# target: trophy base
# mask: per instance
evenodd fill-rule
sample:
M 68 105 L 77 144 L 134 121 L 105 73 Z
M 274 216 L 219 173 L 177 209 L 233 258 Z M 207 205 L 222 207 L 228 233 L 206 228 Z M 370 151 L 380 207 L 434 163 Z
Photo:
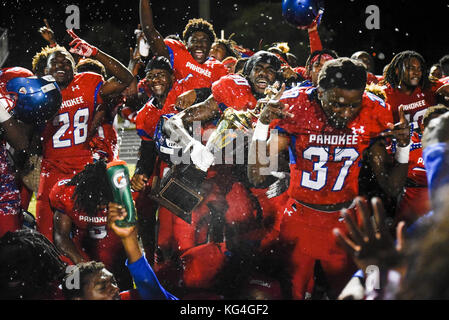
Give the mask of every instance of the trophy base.
M 205 179 L 207 174 L 201 170 L 197 169 L 194 165 L 174 165 L 169 171 L 163 179 L 160 188 L 152 186 L 158 191 L 150 193 L 150 197 L 161 205 L 169 210 L 174 214 L 188 223 L 191 224 L 191 218 L 192 212 L 202 201 L 204 197 L 201 189 L 202 183 Z

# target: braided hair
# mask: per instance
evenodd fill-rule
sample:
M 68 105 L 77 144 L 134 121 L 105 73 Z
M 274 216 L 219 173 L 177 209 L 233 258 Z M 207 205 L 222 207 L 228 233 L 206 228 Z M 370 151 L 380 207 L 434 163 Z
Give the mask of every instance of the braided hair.
M 86 212 L 88 216 L 93 216 L 97 213 L 99 205 L 106 205 L 113 200 L 113 195 L 111 189 L 110 189 L 106 171 L 106 163 L 103 159 L 96 162 L 88 164 L 85 166 L 84 170 L 74 176 L 67 184 L 70 186 L 76 186 L 72 198 L 74 201 L 74 209 Z
M 53 292 L 55 283 L 59 283 L 65 274 L 66 264 L 60 259 L 61 253 L 47 238 L 37 231 L 30 229 L 23 229 L 13 232 L 7 232 L 0 240 L 0 282 L 0 299 L 24 299 L 47 298 L 51 296 Z
M 384 83 L 387 83 L 391 85 L 391 87 L 395 88 L 399 87 L 404 76 L 404 67 L 406 62 L 415 57 L 420 63 L 422 74 L 419 85 L 422 89 L 426 89 L 430 87 L 430 82 L 428 76 L 428 72 L 424 58 L 418 53 L 414 51 L 408 50 L 399 53 L 394 56 L 392 60 L 387 67 L 384 74 Z M 396 70 L 398 70 L 398 74 L 396 74 Z

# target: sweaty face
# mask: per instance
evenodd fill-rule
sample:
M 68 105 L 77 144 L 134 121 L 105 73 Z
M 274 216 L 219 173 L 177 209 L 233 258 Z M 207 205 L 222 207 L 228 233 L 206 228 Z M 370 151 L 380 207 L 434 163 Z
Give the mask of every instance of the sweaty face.
M 323 111 L 326 115 L 331 126 L 338 129 L 342 129 L 346 127 L 348 123 L 357 117 L 362 107 L 363 90 L 350 90 L 338 88 L 335 88 L 324 91 L 319 90 L 319 98 L 321 102 Z
M 47 66 L 45 70 L 45 75 L 52 75 L 55 79 L 58 84 L 61 88 L 65 88 L 72 80 L 74 76 L 74 64 L 69 54 L 65 52 L 60 52 L 58 51 L 53 53 L 48 57 L 47 62 Z
M 226 49 L 223 45 L 218 43 L 213 43 L 215 44 L 212 44 L 209 56 L 210 56 L 222 62 L 226 55 Z
M 170 90 L 173 82 L 173 77 L 167 70 L 161 69 L 153 69 L 147 72 L 146 77 L 149 81 L 149 87 L 155 96 L 161 97 L 166 96 Z
M 194 31 L 188 39 L 187 44 L 187 48 L 190 53 L 195 60 L 200 64 L 204 63 L 207 59 L 211 48 L 211 41 L 209 37 L 205 32 L 199 31 Z
M 116 281 L 113 275 L 107 269 L 103 268 L 102 270 L 89 276 L 90 278 L 86 285 L 85 284 L 83 292 L 84 293 L 83 300 L 120 300 L 119 289 L 117 285 Z
M 268 86 L 273 84 L 276 78 L 276 71 L 271 64 L 262 62 L 257 62 L 252 69 L 249 78 L 250 83 L 251 82 L 252 86 L 256 93 L 263 94 L 265 90 Z
M 412 58 L 404 62 L 403 69 L 403 76 L 402 83 L 409 87 L 414 87 L 418 86 L 420 81 L 421 81 L 422 75 L 422 68 L 421 64 L 419 60 L 415 58 Z

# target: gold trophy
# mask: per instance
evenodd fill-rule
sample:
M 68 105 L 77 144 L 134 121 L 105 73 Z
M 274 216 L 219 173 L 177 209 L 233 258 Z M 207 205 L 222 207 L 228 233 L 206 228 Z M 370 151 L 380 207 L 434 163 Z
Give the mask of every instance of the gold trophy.
M 172 166 L 165 176 L 160 181 L 156 178 L 153 182 L 152 191 L 150 194 L 150 198 L 156 201 L 162 206 L 167 208 L 173 213 L 185 221 L 190 224 L 192 211 L 201 204 L 207 190 L 202 190 L 202 185 L 208 173 L 200 170 L 193 164 L 177 164 Z M 248 146 L 248 140 L 240 140 L 244 143 L 235 143 L 239 135 L 250 138 L 252 137 L 253 127 L 258 118 L 261 104 L 258 103 L 254 109 L 243 111 L 238 111 L 232 108 L 226 109 L 218 123 L 216 128 L 208 140 L 206 146 L 214 155 L 217 161 L 219 161 L 217 155 L 226 155 L 226 147 L 233 143 L 230 149 L 234 160 L 234 155 L 238 154 L 242 155 L 240 164 L 244 164 L 246 160 L 243 158 L 246 153 L 244 149 Z M 261 102 L 267 101 L 278 92 L 275 86 L 270 86 L 265 91 L 266 97 Z

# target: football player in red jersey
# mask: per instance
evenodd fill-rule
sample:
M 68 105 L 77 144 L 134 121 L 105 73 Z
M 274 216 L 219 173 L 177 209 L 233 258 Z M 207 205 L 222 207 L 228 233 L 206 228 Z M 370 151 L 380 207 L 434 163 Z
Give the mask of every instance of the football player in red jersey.
M 126 254 L 119 238 L 107 228 L 107 220 L 108 212 L 106 207 L 112 199 L 112 194 L 109 188 L 106 172 L 106 165 L 102 160 L 86 165 L 85 169 L 76 175 L 70 180 L 62 180 L 56 183 L 52 189 L 49 196 L 50 204 L 54 212 L 54 244 L 75 264 L 92 260 L 103 262 L 109 270 L 113 272 L 122 288 L 128 288 L 132 285 L 129 274 L 125 267 Z
M 97 107 L 105 100 L 114 95 L 121 93 L 133 80 L 133 76 L 125 66 L 115 59 L 76 36 L 72 30 L 68 32 L 74 39 L 71 43 L 71 52 L 86 57 L 92 56 L 104 65 L 110 75 L 115 77 L 105 82 L 101 75 L 88 72 L 80 73 L 74 73 L 75 64 L 73 58 L 67 50 L 59 46 L 49 49 L 45 73 L 53 76 L 60 87 L 63 97 L 63 102 L 58 114 L 47 124 L 42 133 L 43 157 L 39 190 L 37 195 L 36 216 L 39 231 L 52 240 L 53 213 L 49 205 L 48 197 L 51 189 L 58 180 L 71 178 L 75 174 L 83 169 L 86 164 L 92 162 L 92 155 L 89 146 L 88 136 L 90 132 Z
M 385 72 L 384 82 L 386 85 L 385 91 L 386 103 L 390 105 L 393 113 L 394 120 L 398 122 L 398 107 L 402 105 L 408 122 L 413 123 L 414 128 L 417 128 L 427 108 L 436 104 L 437 95 L 449 96 L 449 85 L 444 85 L 438 80 L 433 83 L 429 82 L 428 71 L 424 59 L 419 53 L 412 51 L 404 51 L 395 55 L 389 64 Z
M 160 160 L 156 171 L 155 168 L 157 161 L 156 145 L 153 138 L 156 128 L 161 116 L 165 114 L 176 113 L 175 102 L 178 95 L 185 91 L 185 85 L 186 81 L 175 82 L 172 68 L 167 58 L 163 57 L 155 57 L 147 63 L 146 72 L 146 79 L 148 83 L 148 88 L 152 91 L 152 96 L 141 109 L 137 113 L 135 120 L 137 133 L 142 139 L 139 151 L 139 158 L 137 163 L 135 172 L 131 180 L 131 185 L 134 191 L 139 192 L 136 202 L 139 218 L 139 223 L 141 227 L 141 235 L 147 252 L 150 257 L 154 250 L 154 242 L 149 237 L 154 235 L 155 227 L 154 218 L 157 207 L 154 202 L 148 198 L 148 194 L 151 190 L 151 184 L 146 188 L 148 182 L 152 181 L 152 177 L 156 177 L 161 178 L 163 170 L 169 166 Z
M 216 35 L 211 24 L 203 19 L 193 19 L 187 24 L 183 33 L 183 39 L 184 43 L 173 39 L 164 39 L 154 26 L 152 10 L 148 0 L 140 0 L 140 17 L 142 28 L 153 53 L 158 56 L 163 56 L 168 58 L 174 70 L 175 79 L 178 80 L 184 79 L 189 76 L 194 78 L 195 81 L 191 82 L 189 89 L 209 87 L 217 80 L 228 73 L 226 67 L 219 61 L 213 58 L 209 57 L 211 46 L 216 40 Z
M 429 107 L 423 117 L 423 121 L 420 125 L 420 130 L 414 132 L 411 138 L 412 142 L 410 153 L 409 166 L 407 180 L 400 198 L 398 202 L 398 205 L 395 217 L 396 222 L 405 221 L 407 225 L 410 225 L 420 217 L 428 213 L 431 209 L 425 164 L 423 158 L 422 145 L 421 141 L 424 130 L 431 120 L 449 111 L 449 108 L 441 104 L 435 106 Z
M 273 104 L 269 103 L 263 108 L 254 133 L 249 154 L 253 156 L 248 167 L 248 178 L 256 185 L 264 183 L 269 176 L 263 170 L 272 163 L 281 152 L 288 149 L 290 154 L 290 171 L 291 177 L 288 193 L 290 197 L 282 213 L 283 217 L 279 227 L 279 240 L 286 255 L 290 272 L 293 299 L 304 299 L 310 282 L 314 275 L 314 265 L 318 259 L 330 285 L 329 297 L 333 297 L 340 292 L 347 280 L 355 270 L 351 260 L 343 250 L 338 248 L 332 232 L 333 228 L 342 224 L 339 211 L 344 208 L 349 214 L 354 215 L 353 200 L 358 194 L 358 176 L 360 169 L 358 165 L 364 150 L 369 148 L 371 162 L 379 180 L 393 192 L 399 193 L 404 183 L 407 172 L 409 147 L 409 128 L 404 116 L 399 124 L 393 126 L 390 109 L 379 97 L 364 92 L 366 84 L 366 68 L 360 61 L 344 58 L 339 58 L 326 63 L 320 73 L 317 88 L 294 88 L 283 93 L 282 98 L 273 100 Z M 371 140 L 386 135 L 395 135 L 401 148 L 396 157 L 397 162 L 392 169 L 385 166 L 387 152 L 381 140 Z M 280 133 L 271 136 L 267 146 L 268 131 L 271 123 Z M 262 158 L 258 155 L 266 155 L 269 148 L 269 157 Z

